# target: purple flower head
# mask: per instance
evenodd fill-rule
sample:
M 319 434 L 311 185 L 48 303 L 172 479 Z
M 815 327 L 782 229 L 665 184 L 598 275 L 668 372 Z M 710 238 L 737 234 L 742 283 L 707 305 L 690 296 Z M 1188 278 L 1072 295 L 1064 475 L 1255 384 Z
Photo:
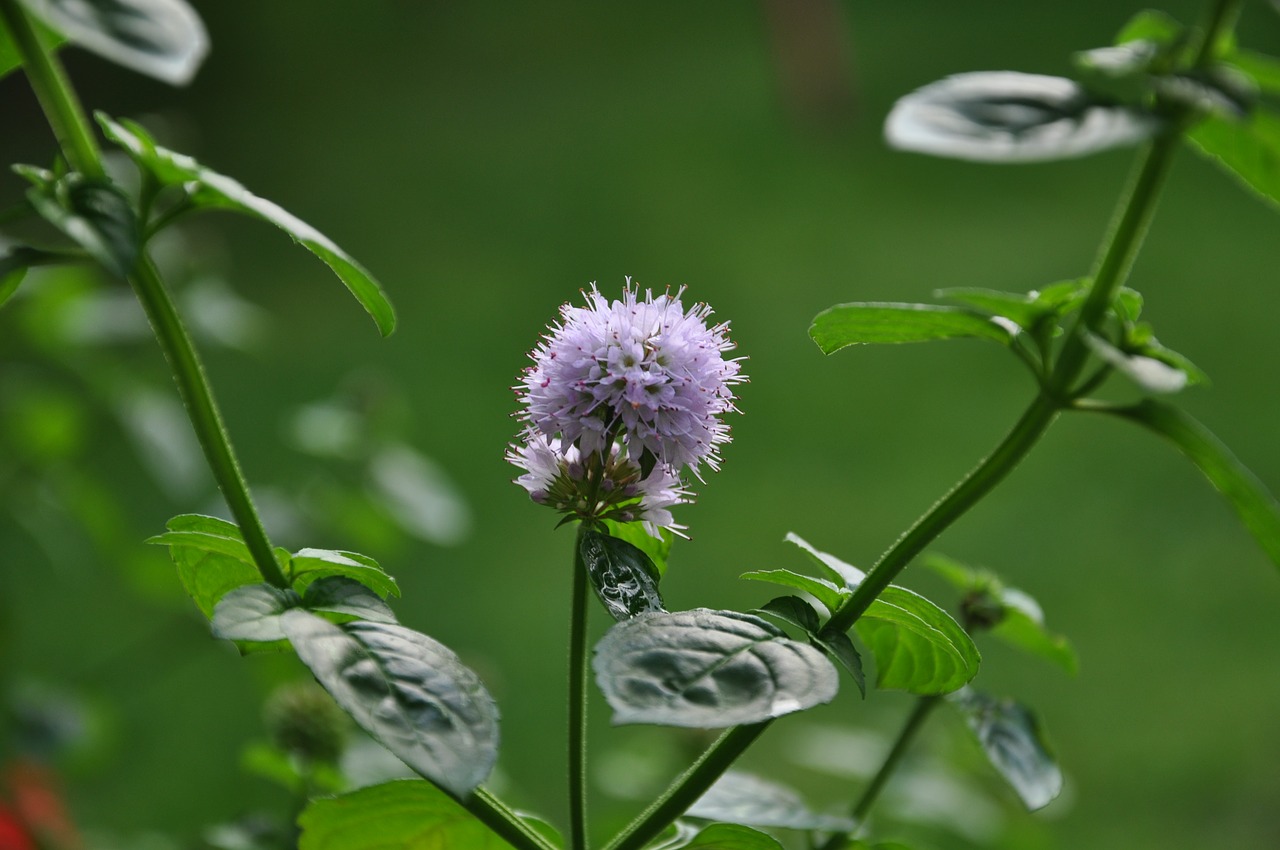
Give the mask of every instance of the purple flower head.
M 712 310 L 702 303 L 685 310 L 680 299 L 685 289 L 656 296 L 648 289 L 642 302 L 628 278 L 620 300 L 609 302 L 592 284 L 585 307 L 561 306 L 561 320 L 530 355 L 535 364 L 526 370 L 518 391 L 526 408 L 522 415 L 548 437 L 559 434 L 566 445 L 577 445 L 584 454 L 597 451 L 619 438 L 629 455 L 639 459 L 646 449 L 660 462 L 678 471 L 687 465 L 698 476 L 700 462 L 718 470 L 720 446 L 730 440 L 728 427 L 719 415 L 735 410 L 732 386 L 745 380 L 738 360 L 723 357 L 734 346 L 727 336 L 727 324 L 707 325 Z

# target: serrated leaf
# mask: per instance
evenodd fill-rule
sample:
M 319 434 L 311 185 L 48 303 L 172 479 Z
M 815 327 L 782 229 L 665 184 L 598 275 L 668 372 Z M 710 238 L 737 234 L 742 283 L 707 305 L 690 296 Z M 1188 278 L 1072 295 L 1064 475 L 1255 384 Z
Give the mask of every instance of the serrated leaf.
M 949 700 L 963 715 L 993 766 L 1018 794 L 1028 809 L 1033 811 L 1042 808 L 1059 795 L 1063 784 L 1062 774 L 1044 739 L 1038 718 L 1025 706 L 1010 699 L 999 699 L 969 688 L 950 696 Z
M 387 850 L 393 848 L 480 850 L 510 850 L 510 845 L 464 808 L 430 783 L 419 780 L 398 780 L 368 787 L 336 797 L 313 800 L 297 819 L 302 831 L 298 844 L 299 850 Z
M 741 579 L 767 582 L 777 585 L 789 587 L 803 591 L 813 596 L 830 611 L 833 611 L 849 593 L 829 580 L 807 576 L 783 569 L 752 571 L 740 575 Z
M 1280 504 L 1266 487 L 1223 443 L 1198 421 L 1175 407 L 1148 399 L 1136 405 L 1122 408 L 1106 408 L 1106 412 L 1128 419 L 1144 426 L 1169 440 L 1196 465 L 1209 481 L 1225 498 L 1246 527 L 1275 564 L 1280 567 Z
M 34 183 L 27 193 L 28 199 L 37 213 L 83 249 L 107 270 L 116 276 L 127 277 L 135 266 L 140 248 L 140 232 L 137 220 L 129 201 L 120 190 L 110 183 L 90 179 L 78 173 L 70 173 L 56 178 L 47 172 L 37 169 L 14 168 Z
M 579 538 L 579 554 L 595 593 L 614 620 L 623 620 L 641 613 L 665 611 L 658 587 L 658 571 L 645 553 L 629 542 L 589 529 L 583 531 Z
M 783 632 L 760 618 L 735 612 L 699 609 L 670 613 L 646 613 L 615 624 L 596 647 L 593 665 L 598 683 L 614 712 L 614 724 L 643 723 L 700 728 L 715 728 L 763 721 L 831 700 L 837 691 L 837 671 L 819 650 L 786 637 Z
M 687 844 L 677 845 L 684 850 L 783 850 L 782 845 L 775 839 L 767 834 L 742 825 L 717 823 L 711 825 L 700 831 Z
M 265 220 L 288 233 L 294 240 L 326 263 L 371 316 L 384 336 L 389 335 L 395 328 L 395 311 L 378 282 L 364 268 L 326 236 L 274 203 L 252 193 L 235 180 L 220 174 L 189 157 L 158 146 L 142 127 L 132 122 L 116 122 L 99 112 L 97 118 L 107 137 L 123 148 L 139 165 L 167 184 L 185 184 L 192 200 L 199 206 L 232 210 Z
M 1244 120 L 1234 120 L 1218 117 L 1208 118 L 1191 129 L 1185 136 L 1193 148 L 1222 168 L 1270 204 L 1280 206 L 1280 115 L 1259 107 Z
M 814 319 L 809 331 L 811 338 L 827 355 L 853 344 L 893 344 L 959 338 L 983 338 L 1006 344 L 1010 341 L 1009 330 L 987 317 L 956 308 L 922 304 L 863 302 L 836 305 L 818 314 Z
M 396 580 L 385 572 L 375 560 L 367 556 L 352 552 L 336 550 L 305 548 L 292 555 L 288 574 L 294 589 L 302 592 L 319 579 L 334 576 L 342 576 L 358 582 L 371 589 L 384 599 L 389 595 L 401 596 Z
M 808 807 L 799 793 L 790 787 L 741 771 L 730 770 L 722 775 L 686 812 L 687 817 L 751 826 L 782 828 L 798 830 L 851 831 L 855 823 L 849 818 L 817 813 Z
M 1188 385 L 1188 374 L 1169 364 L 1146 355 L 1126 353 L 1095 334 L 1085 332 L 1083 338 L 1093 352 L 1117 371 L 1123 374 L 1147 392 L 1165 394 L 1176 393 Z
M 238 528 L 233 524 L 219 519 L 197 515 L 183 515 L 171 519 L 168 524 L 169 531 L 151 538 L 146 542 L 168 546 L 183 586 L 206 617 L 212 617 L 217 603 L 226 593 L 238 587 L 261 583 L 261 576 L 240 536 Z
M 604 523 L 610 535 L 634 545 L 646 554 L 655 566 L 660 578 L 666 574 L 667 563 L 674 541 L 674 535 L 667 529 L 659 528 L 660 537 L 655 537 L 647 532 L 642 522 L 624 523 L 606 519 Z
M 886 121 L 885 138 L 892 147 L 931 155 L 985 162 L 1035 162 L 1083 156 L 1113 147 L 1136 144 L 1152 136 L 1160 125 L 1152 116 L 1124 107 L 1096 102 L 1082 86 L 1066 78 L 1006 71 L 960 73 L 926 86 L 897 101 Z
M 232 589 L 220 599 L 214 609 L 212 620 L 212 630 L 215 637 L 234 641 L 271 642 L 284 640 L 286 636 L 281 625 L 281 616 L 285 611 L 298 606 L 302 599 L 293 591 L 280 589 L 267 584 L 255 584 Z
M 208 51 L 208 35 L 197 13 L 184 0 L 20 0 L 32 13 L 54 30 L 66 36 L 68 40 L 122 66 L 174 85 L 185 85 L 192 79 Z
M 364 622 L 335 625 L 314 614 L 297 608 L 286 611 L 279 618 L 285 635 L 314 676 L 359 725 L 414 770 L 456 796 L 466 796 L 487 777 L 497 758 L 498 712 L 479 678 L 448 648 L 426 636 L 398 625 Z

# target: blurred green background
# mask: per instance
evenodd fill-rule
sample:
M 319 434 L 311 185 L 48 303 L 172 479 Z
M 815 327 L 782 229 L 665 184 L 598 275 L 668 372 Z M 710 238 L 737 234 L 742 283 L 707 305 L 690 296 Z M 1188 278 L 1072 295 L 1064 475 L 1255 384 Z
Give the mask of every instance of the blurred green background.
M 722 471 L 697 487 L 699 502 L 680 511 L 694 538 L 677 546 L 664 587 L 670 607 L 756 607 L 770 589 L 735 578 L 748 569 L 803 565 L 787 531 L 865 567 L 999 438 L 1031 396 L 1033 384 L 1011 356 L 979 341 L 846 351 L 825 359 L 805 334 L 812 315 L 840 300 L 929 300 L 934 287 L 970 286 L 1025 290 L 1086 273 L 1134 154 L 1127 150 L 1060 164 L 994 168 L 887 151 L 879 125 L 896 97 L 948 73 L 995 68 L 1066 74 L 1071 51 L 1103 45 L 1140 5 L 916 2 L 896 4 L 682 3 L 370 3 L 199 3 L 214 50 L 190 89 L 172 90 L 73 49 L 63 54 L 88 106 L 147 123 L 169 146 L 190 153 L 317 226 L 373 270 L 399 307 L 400 329 L 386 342 L 329 272 L 270 226 L 219 215 L 192 221 L 188 243 L 266 323 L 254 344 L 202 346 L 230 428 L 281 545 L 361 549 L 400 579 L 400 619 L 450 645 L 484 676 L 505 714 L 499 784 L 515 804 L 563 822 L 562 736 L 571 535 L 513 485 L 502 451 L 517 429 L 511 387 L 544 323 L 591 281 L 616 294 L 627 274 L 651 288 L 682 285 L 729 322 L 750 374 Z M 944 715 L 925 738 L 973 769 L 924 796 L 969 810 L 969 827 L 917 833 L 886 819 L 885 835 L 915 835 L 921 847 L 1266 848 L 1280 847 L 1280 577 L 1197 472 L 1167 447 L 1123 424 L 1067 416 L 1011 479 L 934 548 L 993 569 L 1043 602 L 1051 627 L 1073 639 L 1082 659 L 1077 679 L 988 643 L 979 684 L 1038 706 L 1069 779 L 1065 795 L 1036 817 L 1020 812 Z M 262 736 L 261 703 L 274 682 L 301 675 L 289 658 L 235 658 L 183 599 L 164 551 L 140 545 L 175 512 L 219 510 L 202 472 L 166 489 L 142 464 L 117 418 L 75 411 L 88 386 L 143 384 L 170 392 L 159 350 L 145 340 L 114 345 L 110 371 L 94 350 L 44 345 L 29 297 L 0 310 L 0 406 L 10 457 L 0 457 L 0 586 L 6 678 L 65 691 L 92 705 L 100 744 L 68 768 L 69 797 L 79 822 L 133 836 L 153 829 L 187 841 L 206 825 L 285 800 L 238 765 L 242 744 Z M 1162 341 L 1190 356 L 1215 382 L 1181 399 L 1272 487 L 1280 487 L 1276 214 L 1187 150 L 1180 156 L 1134 278 Z M 328 508 L 343 522 L 292 523 L 293 499 L 371 486 L 350 462 L 297 450 L 297 411 L 339 397 L 375 412 L 378 433 L 433 459 L 470 512 L 427 543 L 361 502 Z M 778 723 L 742 766 L 803 786 L 816 805 L 839 807 L 860 788 L 859 738 L 822 736 L 835 726 L 891 736 L 911 702 L 904 695 L 846 689 L 833 705 Z M 640 806 L 609 795 L 621 775 L 663 782 L 694 735 L 610 727 L 597 701 L 594 749 L 601 832 Z M 53 144 L 23 79 L 0 81 L 0 161 L 48 163 Z M 1267 2 L 1251 2 L 1239 29 L 1245 46 L 1280 51 L 1280 18 Z M 947 589 L 923 570 L 907 570 L 901 582 L 951 605 Z M 0 208 L 18 201 L 22 181 L 0 174 Z M 1167 11 L 1192 21 L 1201 7 L 1179 0 Z M 807 773 L 816 749 L 842 764 Z

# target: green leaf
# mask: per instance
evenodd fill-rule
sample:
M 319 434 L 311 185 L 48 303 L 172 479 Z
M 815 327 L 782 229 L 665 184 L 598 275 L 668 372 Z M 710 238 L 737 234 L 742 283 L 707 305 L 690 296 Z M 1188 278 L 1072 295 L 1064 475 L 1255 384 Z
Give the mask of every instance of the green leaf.
M 0 79 L 22 66 L 22 59 L 17 48 L 3 23 L 0 23 Z M 65 38 L 49 28 L 36 18 L 31 20 L 38 39 L 47 51 L 51 52 L 65 42 Z
M 604 607 L 615 620 L 623 620 L 645 612 L 665 611 L 658 587 L 659 575 L 657 569 L 644 552 L 629 542 L 589 529 L 583 531 L 579 539 L 579 554 L 593 588 Z
M 238 587 L 261 583 L 261 577 L 234 524 L 214 518 L 197 515 L 181 515 L 169 520 L 169 531 L 151 538 L 145 542 L 168 546 L 184 588 L 207 617 L 212 617 L 216 603 L 228 592 Z
M 37 213 L 85 250 L 108 271 L 120 277 L 127 277 L 135 267 L 140 247 L 140 233 L 137 220 L 129 201 L 119 189 L 107 182 L 92 180 L 78 173 L 70 173 L 57 178 L 50 172 L 26 166 L 15 166 L 14 170 L 31 181 L 34 187 L 27 191 L 27 197 Z
M 1154 117 L 1130 108 L 1095 99 L 1082 85 L 1066 78 L 1009 71 L 959 73 L 921 88 L 897 101 L 886 120 L 884 135 L 890 146 L 904 150 L 965 160 L 1003 163 L 1047 161 L 1082 156 L 1118 146 L 1136 144 L 1153 135 L 1160 125 Z
M 202 22 L 194 10 L 184 0 L 20 0 L 34 15 L 72 42 L 122 66 L 174 85 L 185 85 L 192 79 L 208 50 L 208 37 Z
M 366 731 L 417 772 L 456 796 L 466 796 L 487 777 L 497 757 L 498 712 L 479 678 L 447 648 L 426 636 L 395 624 L 360 622 L 337 625 L 309 612 L 294 607 L 280 615 L 282 629 L 303 662 L 343 709 Z
M 801 590 L 813 596 L 831 612 L 850 594 L 844 588 L 838 586 L 829 580 L 807 576 L 783 569 L 752 571 L 742 574 L 740 578 L 748 580 L 761 581 Z
M 1103 412 L 1114 414 L 1143 425 L 1169 440 L 1198 467 L 1210 482 L 1223 495 L 1249 531 L 1276 565 L 1280 567 L 1280 505 L 1264 484 L 1243 465 L 1222 442 L 1200 423 L 1184 412 L 1172 406 L 1152 400 L 1146 400 L 1136 405 L 1122 408 L 1103 408 Z
M 811 641 L 851 675 L 861 695 L 865 698 L 866 692 L 865 676 L 861 658 L 848 634 L 837 629 L 824 629 L 811 636 Z
M 1280 93 L 1280 59 L 1268 55 L 1246 50 L 1236 50 L 1227 59 L 1228 63 L 1251 78 L 1261 91 L 1272 93 Z
M 855 623 L 855 630 L 876 656 L 877 686 L 884 689 L 900 689 L 923 695 L 943 693 L 958 689 L 976 675 L 981 657 L 971 638 L 949 614 L 922 596 L 899 586 L 890 584 Z M 818 550 L 792 532 L 786 539 L 802 548 L 814 561 L 846 584 L 846 596 L 866 577 L 862 571 L 828 553 Z
M 396 622 L 394 614 L 379 594 L 359 581 L 344 576 L 336 575 L 317 580 L 308 586 L 301 600 L 302 607 L 317 613 L 334 615 L 341 619 L 351 618 L 377 623 L 392 624 Z M 332 621 L 335 617 L 326 617 Z
M 212 618 L 212 630 L 215 637 L 232 641 L 270 642 L 286 640 L 286 636 L 281 625 L 281 616 L 285 611 L 298 606 L 301 602 L 299 595 L 290 590 L 283 590 L 267 584 L 256 584 L 234 588 L 226 593 L 215 606 Z
M 335 550 L 305 548 L 292 555 L 288 574 L 294 589 L 303 592 L 313 581 L 332 576 L 341 576 L 357 581 L 373 590 L 384 599 L 389 595 L 401 596 L 396 580 L 386 573 L 374 559 L 357 553 Z
M 0 306 L 4 305 L 13 295 L 24 278 L 27 271 L 31 267 L 84 260 L 83 256 L 44 250 L 25 246 L 15 246 L 0 256 Z
M 1036 299 L 1036 293 L 1015 293 L 979 288 L 958 287 L 935 290 L 934 296 L 957 302 L 987 315 L 1005 317 L 1025 329 L 1031 329 L 1043 316 L 1050 315 L 1055 312 Z
M 757 610 L 752 612 L 769 615 L 799 628 L 808 634 L 816 632 L 820 626 L 818 615 L 806 601 L 794 596 L 777 597 Z
M 448 850 L 510 850 L 510 845 L 459 804 L 431 784 L 420 780 L 398 780 L 364 788 L 341 796 L 315 800 L 303 811 L 298 820 L 301 831 L 298 850 L 388 850 L 392 848 L 410 848 Z
M 986 317 L 960 309 L 933 305 L 865 302 L 836 305 L 818 314 L 810 327 L 810 336 L 827 355 L 854 344 L 902 343 L 968 337 L 988 339 L 1007 344 L 1011 335 L 1006 328 Z
M 1192 128 L 1186 136 L 1193 148 L 1210 159 L 1272 205 L 1280 205 L 1280 115 L 1259 107 L 1244 121 L 1231 120 L 1220 117 L 1210 117 Z
M 674 540 L 674 535 L 665 528 L 659 529 L 660 535 L 657 539 L 646 531 L 642 522 L 623 523 L 612 520 L 605 520 L 604 524 L 611 536 L 625 541 L 638 548 L 646 554 L 656 568 L 660 577 L 666 575 L 667 563 Z
M 846 817 L 819 814 L 808 807 L 798 792 L 791 788 L 745 772 L 730 770 L 722 775 L 686 812 L 687 817 L 726 822 L 739 825 L 833 832 L 846 832 L 854 829 L 854 822 Z
M 741 825 L 716 823 L 709 826 L 701 831 L 687 844 L 679 845 L 683 850 L 783 850 L 782 845 L 775 839 L 765 833 Z
M 1145 355 L 1128 353 L 1120 350 L 1101 337 L 1086 331 L 1082 338 L 1094 353 L 1113 368 L 1130 379 L 1146 392 L 1166 394 L 1178 392 L 1188 385 L 1189 379 L 1187 373 L 1167 363 Z
M 766 720 L 831 700 L 836 694 L 838 673 L 819 650 L 786 637 L 783 632 L 760 618 L 735 612 L 698 609 L 671 613 L 645 613 L 615 624 L 596 647 L 594 665 L 597 681 L 614 712 L 614 724 L 643 723 L 700 728 L 716 728 Z
M 241 754 L 240 765 L 245 772 L 272 781 L 296 794 L 312 794 L 318 791 L 329 794 L 336 793 L 346 787 L 346 781 L 339 770 L 332 765 L 308 759 L 305 768 L 297 757 L 271 744 L 259 741 L 249 744 Z
M 1144 10 L 1139 12 L 1125 24 L 1115 38 L 1115 44 L 1121 44 L 1142 40 L 1149 41 L 1159 44 L 1169 44 L 1181 38 L 1184 28 L 1178 21 L 1164 12 L 1156 10 Z
M 384 336 L 389 335 L 395 328 L 395 311 L 378 283 L 362 266 L 324 235 L 276 204 L 253 194 L 236 181 L 202 165 L 192 158 L 158 146 L 142 127 L 132 122 L 116 122 L 99 112 L 97 118 L 107 138 L 124 148 L 139 165 L 165 184 L 185 184 L 193 202 L 202 207 L 229 209 L 268 221 L 281 229 L 328 265 L 372 317 Z
M 1038 718 L 1026 706 L 1009 699 L 998 698 L 967 688 L 947 698 L 963 715 L 993 766 L 1018 794 L 1029 810 L 1038 810 L 1056 798 L 1062 790 L 1063 776 L 1044 739 Z

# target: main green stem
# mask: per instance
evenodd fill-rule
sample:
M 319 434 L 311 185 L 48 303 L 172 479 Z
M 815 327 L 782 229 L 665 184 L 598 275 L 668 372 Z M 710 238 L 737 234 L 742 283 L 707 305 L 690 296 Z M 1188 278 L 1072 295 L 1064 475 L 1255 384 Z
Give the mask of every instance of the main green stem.
M 143 250 L 129 280 L 141 302 L 172 371 L 203 452 L 264 580 L 278 587 L 288 588 L 288 582 L 276 561 L 266 531 L 257 512 L 197 352 L 175 306 L 152 261 Z M 15 0 L 0 0 L 0 14 L 19 51 L 29 80 L 70 165 L 79 172 L 99 180 L 105 177 L 102 156 L 91 126 L 58 59 L 41 44 L 27 16 Z
M 579 525 L 575 541 L 570 642 L 568 728 L 568 786 L 569 794 L 571 850 L 584 850 L 587 846 L 587 785 L 586 778 L 587 756 L 587 710 L 588 686 L 587 649 L 588 582 L 587 567 L 582 555 L 582 540 L 588 526 L 584 523 Z
M 1075 325 L 1070 330 L 1046 384 L 998 447 L 909 528 L 877 561 L 858 588 L 833 614 L 829 625 L 847 631 L 887 586 L 928 545 L 1004 480 L 1018 465 L 1071 400 L 1072 388 L 1085 365 L 1088 349 L 1083 334 L 1096 330 L 1129 272 L 1153 216 L 1158 196 L 1180 138 L 1180 117 L 1148 146 L 1139 162 L 1136 174 L 1121 199 L 1116 217 L 1096 263 L 1093 284 Z M 605 850 L 638 850 L 695 802 L 764 730 L 768 722 L 730 729 L 656 801 L 611 842 Z M 1204 42 L 1212 45 L 1225 21 L 1230 19 L 1237 0 L 1217 0 Z M 1203 64 L 1209 54 L 1202 48 L 1195 63 Z

